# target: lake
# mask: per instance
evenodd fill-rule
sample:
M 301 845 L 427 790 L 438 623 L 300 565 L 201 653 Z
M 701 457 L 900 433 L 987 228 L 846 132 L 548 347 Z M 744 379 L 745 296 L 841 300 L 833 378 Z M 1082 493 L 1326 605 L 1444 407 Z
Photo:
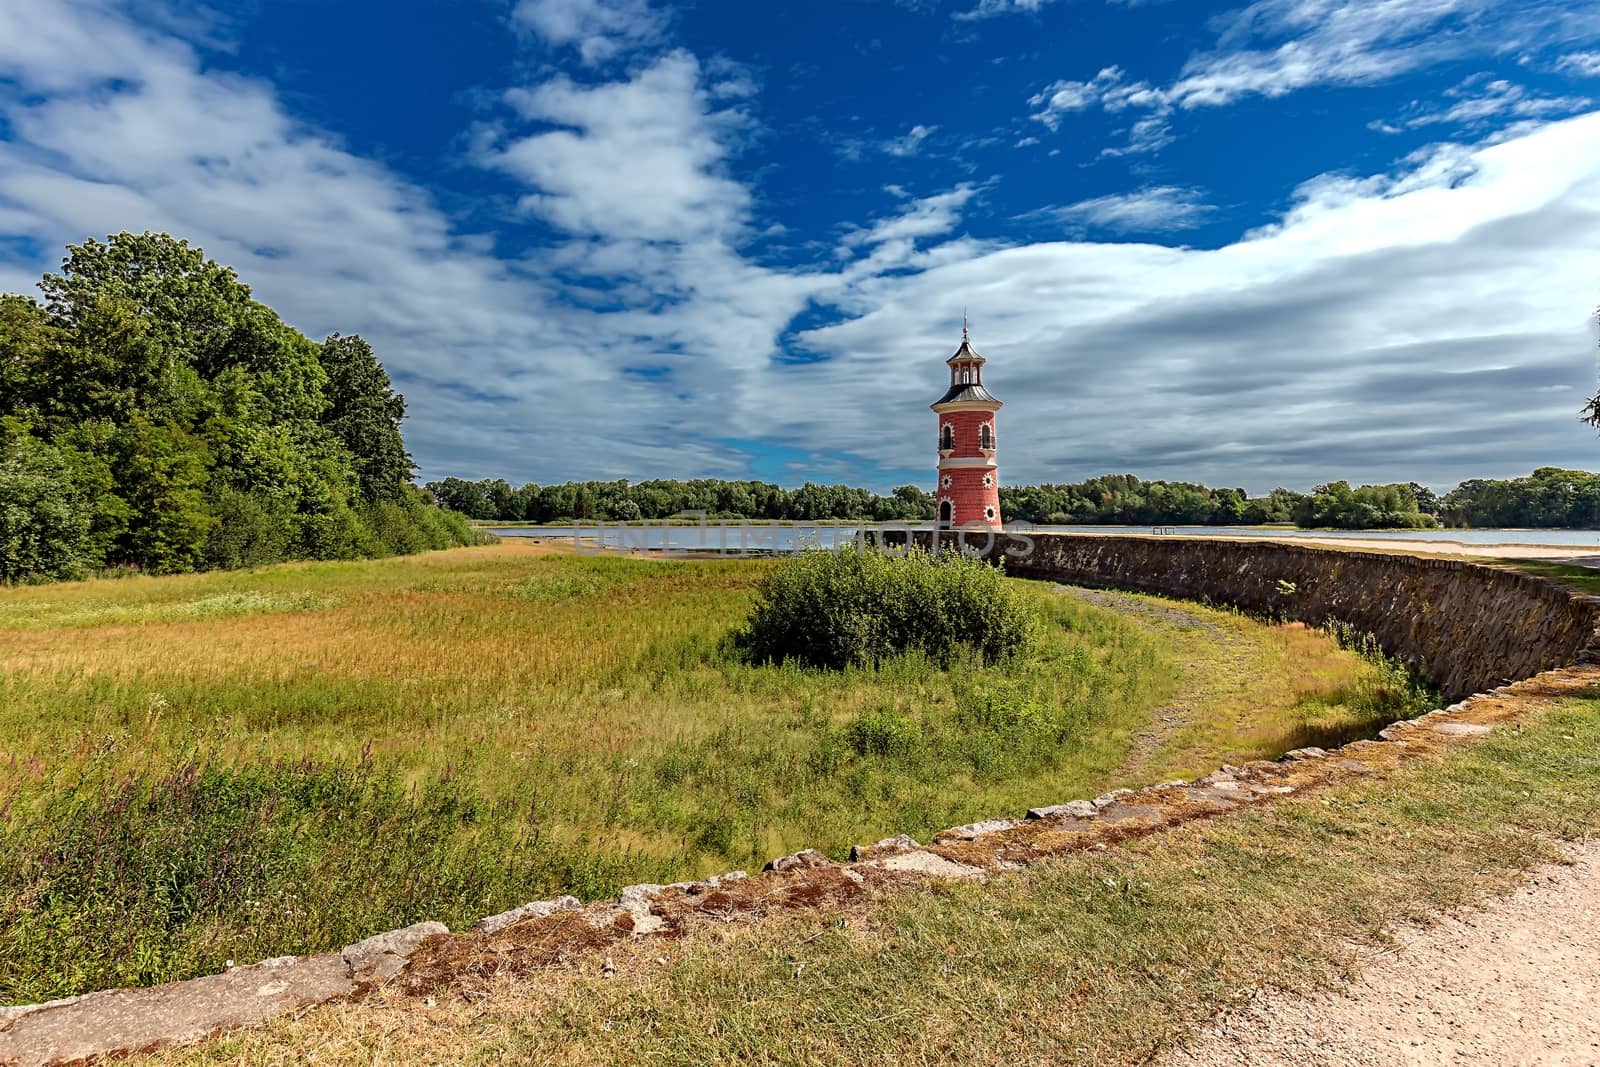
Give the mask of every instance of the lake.
M 581 548 L 671 549 L 685 551 L 754 552 L 788 552 L 804 546 L 834 547 L 850 542 L 863 527 L 859 524 L 807 523 L 750 525 L 721 521 L 699 526 L 664 526 L 641 523 L 610 523 L 561 527 L 487 527 L 489 531 L 503 537 L 575 539 Z M 1385 540 L 1421 540 L 1472 545 L 1516 544 L 1600 549 L 1600 530 L 1454 529 L 1358 531 L 1301 530 L 1280 528 L 1210 526 L 1030 526 L 1020 524 L 1008 527 L 1008 532 L 1045 532 L 1087 536 L 1116 534 L 1288 538 L 1298 537 Z M 905 524 L 893 524 L 888 528 L 903 529 Z

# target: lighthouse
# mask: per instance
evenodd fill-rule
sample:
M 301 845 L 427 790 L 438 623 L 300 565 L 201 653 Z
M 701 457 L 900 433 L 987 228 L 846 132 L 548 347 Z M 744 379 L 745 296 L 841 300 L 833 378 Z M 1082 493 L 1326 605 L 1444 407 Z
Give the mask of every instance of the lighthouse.
M 938 414 L 938 484 L 935 496 L 939 523 L 945 527 L 962 527 L 973 523 L 997 529 L 1001 526 L 996 457 L 995 414 L 1003 404 L 982 386 L 983 357 L 972 348 L 967 328 L 963 325 L 961 345 L 947 361 L 951 373 L 949 389 L 931 408 Z

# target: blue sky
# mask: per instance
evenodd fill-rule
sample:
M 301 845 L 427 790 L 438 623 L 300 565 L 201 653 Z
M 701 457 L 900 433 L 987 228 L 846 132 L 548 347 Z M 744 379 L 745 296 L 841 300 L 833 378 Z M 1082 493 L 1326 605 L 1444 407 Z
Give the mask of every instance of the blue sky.
M 667 4 L 645 0 L 295 0 L 207 6 L 174 0 L 0 0 L 0 290 L 27 292 L 67 242 L 124 229 L 164 229 L 198 242 L 306 333 L 360 332 L 373 341 L 411 404 L 406 435 L 425 477 L 502 475 L 514 481 L 702 475 L 932 484 L 935 400 L 966 308 L 1001 399 L 1001 475 L 1008 483 L 1075 479 L 1112 470 L 1265 489 L 1331 479 L 1418 479 L 1438 486 L 1550 464 L 1595 467 L 1600 443 L 1574 416 L 1596 381 L 1592 310 L 1600 294 L 1600 7 L 1572 2 L 1262 0 L 1246 6 L 1092 0 L 833 0 Z

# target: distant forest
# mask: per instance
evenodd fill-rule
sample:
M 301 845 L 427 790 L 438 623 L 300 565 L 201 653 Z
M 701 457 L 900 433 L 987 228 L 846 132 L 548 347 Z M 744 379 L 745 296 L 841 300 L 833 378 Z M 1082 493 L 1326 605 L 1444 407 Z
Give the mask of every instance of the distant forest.
M 1352 486 L 1343 481 L 1316 486 L 1309 494 L 1281 488 L 1256 498 L 1237 488 L 1213 488 L 1194 483 L 1142 480 L 1132 475 L 1107 475 L 1082 482 L 1000 488 L 1004 519 L 1047 524 L 1183 525 L 1290 524 L 1308 528 L 1354 529 L 1456 527 L 1600 528 L 1600 474 L 1543 467 L 1516 480 L 1467 480 L 1441 497 L 1419 483 Z M 425 485 L 438 504 L 476 520 L 508 522 L 627 521 L 670 518 L 684 511 L 702 511 L 712 518 L 808 521 L 933 519 L 934 497 L 916 485 L 902 485 L 885 496 L 864 488 L 809 483 L 793 490 L 765 482 L 716 479 L 584 482 L 514 487 L 503 479 L 466 480 L 450 477 Z
M 254 565 L 288 559 L 338 559 L 413 552 L 477 539 L 459 516 L 435 507 L 411 482 L 414 467 L 398 429 L 406 406 L 369 344 L 356 334 L 313 341 L 287 325 L 226 267 L 167 234 L 122 234 L 68 248 L 61 272 L 42 277 L 43 302 L 21 295 L 0 295 L 0 582 L 35 581 L 127 570 L 161 573 Z

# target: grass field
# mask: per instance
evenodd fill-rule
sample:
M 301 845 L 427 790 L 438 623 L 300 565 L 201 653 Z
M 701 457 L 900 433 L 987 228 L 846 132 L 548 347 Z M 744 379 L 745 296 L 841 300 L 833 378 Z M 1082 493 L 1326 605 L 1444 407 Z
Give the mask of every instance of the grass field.
M 1227 818 L 1200 822 L 1110 849 L 1048 860 L 981 884 L 943 884 L 897 895 L 872 908 L 793 913 L 703 936 L 619 946 L 608 957 L 533 978 L 497 977 L 423 1002 L 395 993 L 326 1008 L 153 1059 L 166 1064 L 520 1063 L 541 1065 L 856 1064 L 1089 1064 L 1131 1067 L 1264 988 L 1312 993 L 1350 975 L 1358 949 L 1383 948 L 1395 923 L 1426 920 L 1509 887 L 1531 867 L 1560 857 L 1560 844 L 1600 833 L 1600 701 L 1570 701 L 1427 760 Z
M 393 560 L 283 566 L 252 571 L 0 590 L 0 1004 L 179 977 L 269 955 L 327 949 L 380 929 L 431 917 L 459 926 L 482 914 L 560 891 L 593 898 L 629 882 L 705 875 L 811 845 L 834 852 L 899 831 L 922 835 L 951 824 L 1241 761 L 1305 742 L 1370 731 L 1427 699 L 1389 671 L 1306 629 L 1268 626 L 1230 613 L 1136 597 L 1095 603 L 1041 584 L 1020 583 L 1048 620 L 1036 650 L 1018 663 L 941 669 L 913 657 L 839 674 L 738 663 L 728 644 L 769 561 L 663 561 L 580 557 L 546 546 L 512 543 Z

